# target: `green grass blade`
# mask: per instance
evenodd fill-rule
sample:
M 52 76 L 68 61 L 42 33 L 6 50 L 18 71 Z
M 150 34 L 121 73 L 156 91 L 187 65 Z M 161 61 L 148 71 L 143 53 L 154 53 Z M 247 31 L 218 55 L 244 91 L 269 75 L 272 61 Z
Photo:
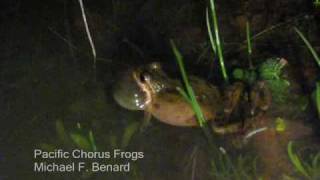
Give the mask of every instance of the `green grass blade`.
M 318 55 L 312 46 L 303 34 L 298 28 L 294 27 L 294 29 L 299 36 L 303 41 L 313 56 L 319 67 L 320 67 L 320 59 Z
M 198 103 L 194 92 L 190 84 L 188 79 L 187 74 L 184 68 L 183 58 L 173 41 L 171 40 L 170 42 L 175 56 L 178 63 L 179 67 L 182 77 L 184 83 L 186 88 L 187 92 L 189 98 L 188 98 L 191 103 L 191 105 L 196 115 L 198 123 L 200 127 L 204 127 L 206 121 L 203 114 L 199 104 Z M 184 95 L 185 97 L 187 96 L 185 95 Z
M 310 43 L 303 34 L 297 27 L 294 27 L 294 29 L 299 36 L 303 41 L 311 53 L 313 57 L 320 68 L 320 60 L 319 56 Z M 318 81 L 316 84 L 316 104 L 319 117 L 320 117 L 320 84 Z
M 70 135 L 70 137 L 76 146 L 82 149 L 87 150 L 91 150 L 92 147 L 89 140 L 88 139 L 88 138 L 79 133 L 75 132 L 71 132 Z
M 124 148 L 125 148 L 129 145 L 130 141 L 135 133 L 139 128 L 139 123 L 135 122 L 130 124 L 125 128 L 122 138 L 121 147 Z
M 209 15 L 208 8 L 206 8 L 206 21 L 208 32 L 209 37 L 212 50 L 215 55 L 216 53 L 216 48 L 213 36 L 211 29 L 210 21 L 209 19 Z
M 312 165 L 314 168 L 318 166 L 318 164 L 320 161 L 320 153 L 316 154 L 313 158 L 312 163 Z
M 56 146 L 52 144 L 42 143 L 41 142 L 40 147 L 41 149 L 45 151 L 49 151 L 47 152 L 52 151 L 54 151 L 58 148 Z
M 246 30 L 247 44 L 248 55 L 251 56 L 252 52 L 251 38 L 249 37 L 251 37 L 250 32 L 250 25 L 248 21 L 246 23 Z
M 188 103 L 192 104 L 191 103 L 189 96 L 187 94 L 182 88 L 178 87 L 177 88 L 177 89 L 179 92 L 188 102 Z
M 253 65 L 251 57 L 252 55 L 252 47 L 251 38 L 250 25 L 248 21 L 246 23 L 246 31 L 247 47 L 248 54 L 249 68 L 252 69 L 253 69 Z
M 291 140 L 288 144 L 288 154 L 291 161 L 296 169 L 296 170 L 309 179 L 310 179 L 310 176 L 305 169 L 302 164 L 300 160 L 296 154 L 294 154 L 293 149 L 293 144 Z
M 215 44 L 216 46 L 219 59 L 219 61 L 223 77 L 225 82 L 228 83 L 229 83 L 229 79 L 228 75 L 226 71 L 224 60 L 223 54 L 222 51 L 222 47 L 219 34 L 218 22 L 216 12 L 214 0 L 210 0 L 210 8 L 212 15 L 213 26 L 215 34 Z
M 92 130 L 90 130 L 89 133 L 89 141 L 91 145 L 93 151 L 97 151 L 97 147 L 95 141 Z
M 67 133 L 63 124 L 62 120 L 58 120 L 60 119 L 56 120 L 55 124 L 56 128 L 56 132 L 59 140 L 63 143 L 61 144 L 70 144 L 70 139 Z
M 315 90 L 316 94 L 316 105 L 319 118 L 320 116 L 320 82 L 317 82 L 316 85 L 316 92 Z

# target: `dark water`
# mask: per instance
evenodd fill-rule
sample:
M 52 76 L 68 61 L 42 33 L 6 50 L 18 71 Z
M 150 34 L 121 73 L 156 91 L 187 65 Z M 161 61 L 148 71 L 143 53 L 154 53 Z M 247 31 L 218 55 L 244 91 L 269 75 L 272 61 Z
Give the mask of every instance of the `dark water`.
M 214 144 L 217 149 L 213 149 L 209 146 L 203 133 L 200 128 L 185 128 L 170 126 L 153 119 L 151 125 L 142 132 L 138 130 L 144 116 L 143 112 L 129 111 L 119 106 L 112 97 L 112 87 L 117 81 L 116 75 L 129 68 L 155 61 L 160 61 L 171 77 L 179 78 L 179 71 L 169 44 L 169 39 L 174 39 L 185 58 L 186 67 L 189 73 L 197 75 L 223 90 L 223 85 L 218 62 L 211 63 L 212 56 L 205 24 L 205 10 L 207 1 L 176 1 L 146 0 L 85 1 L 88 22 L 93 35 L 97 53 L 97 64 L 94 72 L 91 51 L 83 24 L 78 2 L 61 0 L 51 1 L 15 1 L 1 1 L 0 16 L 1 61 L 0 80 L 0 107 L 1 111 L 0 154 L 0 179 L 150 179 L 155 180 L 172 179 L 257 179 L 262 176 L 272 179 L 285 179 L 284 174 L 296 180 L 305 177 L 293 167 L 288 157 L 287 145 L 290 140 L 294 140 L 293 149 L 305 163 L 310 163 L 319 150 L 318 128 L 319 122 L 312 96 L 319 69 L 307 49 L 292 29 L 294 25 L 303 31 L 319 53 L 319 15 L 320 9 L 310 2 L 302 1 L 268 1 L 264 0 L 250 1 L 217 1 L 218 16 L 227 68 L 230 74 L 235 67 L 248 68 L 245 39 L 245 21 L 250 20 L 252 34 L 256 34 L 266 29 L 270 30 L 255 39 L 252 60 L 256 65 L 271 57 L 284 57 L 289 63 L 286 72 L 291 84 L 289 101 L 281 105 L 274 103 L 262 118 L 261 122 L 273 126 L 275 118 L 280 117 L 288 122 L 286 131 L 282 134 L 271 133 L 257 137 L 242 145 L 243 134 L 235 134 L 223 136 L 214 135 Z M 130 162 L 131 168 L 130 172 L 114 173 L 106 172 L 34 173 L 34 163 L 38 161 L 65 163 L 84 161 L 89 164 L 93 161 L 109 164 L 123 164 Z M 111 152 L 117 149 L 127 152 L 143 152 L 143 158 L 134 161 L 130 158 L 74 159 L 34 159 L 34 148 L 49 151 L 60 149 L 71 153 L 74 149 L 84 148 L 88 151 Z M 319 172 L 320 166 L 318 165 L 309 171 L 315 178 L 320 178 Z

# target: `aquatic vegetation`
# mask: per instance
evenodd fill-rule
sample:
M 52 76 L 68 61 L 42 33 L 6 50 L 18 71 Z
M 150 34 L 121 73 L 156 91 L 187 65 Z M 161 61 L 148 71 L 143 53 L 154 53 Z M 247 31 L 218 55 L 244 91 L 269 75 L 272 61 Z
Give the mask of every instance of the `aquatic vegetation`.
M 248 55 L 251 56 L 252 52 L 251 38 L 249 37 L 251 37 L 250 32 L 250 25 L 248 21 L 246 23 L 246 33 L 247 43 L 247 47 Z
M 68 135 L 65 130 L 64 126 L 61 120 L 56 120 L 55 127 L 56 125 L 56 132 L 59 140 L 60 140 L 66 144 L 67 142 L 68 144 Z
M 206 14 L 207 26 L 211 44 L 211 46 L 215 54 L 217 50 L 220 66 L 224 80 L 227 83 L 229 83 L 229 79 L 225 66 L 223 54 L 222 49 L 222 45 L 220 39 L 218 23 L 218 21 L 215 7 L 215 3 L 214 0 L 210 0 L 210 6 L 211 16 L 213 25 L 214 33 L 214 37 L 211 30 L 211 26 L 209 20 L 209 14 L 208 9 L 207 7 Z
M 287 63 L 288 62 L 284 59 L 278 58 L 269 58 L 255 69 L 246 69 L 238 68 L 234 69 L 232 74 L 234 79 L 243 81 L 250 85 L 252 85 L 259 79 L 266 81 L 267 85 L 267 86 L 270 90 L 273 98 L 273 101 L 277 103 L 282 103 L 286 101 L 288 92 L 289 91 L 290 83 L 287 79 L 283 77 L 283 72 L 282 74 L 283 69 Z
M 278 117 L 277 119 L 276 117 L 275 124 L 275 128 L 277 132 L 284 132 L 285 131 L 287 127 L 286 123 L 284 119 L 280 117 Z
M 70 137 L 73 143 L 79 148 L 87 150 L 97 151 L 97 146 L 96 146 L 92 130 L 88 130 L 90 131 L 88 132 L 82 128 L 81 127 L 80 123 L 78 123 L 78 126 L 76 130 L 71 132 L 70 133 Z
M 247 49 L 248 54 L 249 68 L 252 69 L 253 67 L 253 65 L 251 57 L 252 55 L 252 47 L 251 38 L 250 25 L 248 21 L 246 23 L 246 33 Z
M 285 66 L 287 63 L 288 62 L 284 59 L 276 58 L 268 58 L 259 68 L 259 70 L 260 74 L 259 74 L 261 78 L 266 80 L 270 80 L 274 79 L 277 80 L 281 79 L 282 70 Z
M 133 123 L 128 124 L 123 131 L 122 136 L 117 136 L 111 133 L 109 136 L 109 140 L 110 144 L 109 145 L 113 148 L 126 148 L 129 144 L 131 140 L 135 134 L 139 129 L 140 125 L 141 124 L 137 122 L 133 122 Z
M 259 179 L 259 175 L 257 173 L 257 159 L 251 156 L 245 155 L 246 156 L 241 155 L 234 157 L 231 158 L 229 154 L 225 153 L 217 152 L 218 157 L 211 161 L 211 166 L 212 170 L 210 174 L 213 179 L 229 180 L 230 179 L 241 180 L 245 179 L 248 180 L 252 180 Z
M 257 74 L 253 68 L 253 70 L 249 70 L 240 68 L 237 68 L 233 70 L 232 74 L 234 79 L 243 81 L 249 84 L 253 84 L 257 79 Z
M 197 121 L 199 125 L 202 129 L 204 133 L 208 139 L 209 145 L 210 143 L 211 148 L 215 148 L 214 144 L 213 146 L 212 136 L 211 132 L 207 126 L 207 120 L 206 120 L 199 104 L 196 98 L 194 91 L 189 82 L 187 74 L 184 67 L 183 58 L 181 54 L 178 50 L 176 46 L 173 41 L 171 41 L 171 45 L 175 56 L 178 63 L 179 67 L 183 80 L 186 90 L 185 92 L 182 88 L 178 88 L 178 90 L 181 94 L 190 104 L 195 113 Z
M 316 7 L 320 7 L 320 0 L 314 0 L 314 4 Z
M 69 132 L 66 131 L 64 126 L 61 120 L 57 120 L 55 126 L 56 124 L 56 131 L 58 138 L 58 144 L 64 145 L 64 146 L 69 148 L 76 147 L 81 149 L 93 151 L 97 151 L 97 145 L 96 145 L 94 136 L 92 130 L 87 130 L 81 127 L 80 123 L 77 124 L 77 127 Z M 55 145 L 45 144 L 40 145 L 47 150 L 49 146 L 50 147 L 52 147 L 48 149 L 54 149 Z
M 320 58 L 319 56 L 310 43 L 307 39 L 299 29 L 295 27 L 294 29 L 295 31 L 303 41 L 311 53 L 314 59 L 320 68 Z M 319 118 L 320 116 L 320 85 L 318 81 L 316 84 L 316 88 L 314 94 L 315 92 L 315 100 L 317 108 Z
M 296 169 L 297 170 L 306 177 L 309 178 L 310 178 L 310 177 L 307 172 L 305 168 L 303 167 L 302 163 L 296 154 L 293 153 L 292 144 L 292 142 L 289 142 L 288 147 L 288 154 L 291 161 Z
M 187 74 L 185 70 L 183 62 L 183 58 L 181 54 L 178 50 L 176 46 L 173 41 L 171 41 L 171 45 L 175 56 L 178 63 L 179 67 L 182 77 L 184 84 L 186 88 L 186 93 L 184 90 L 180 88 L 178 89 L 181 93 L 190 103 L 197 117 L 198 122 L 200 127 L 204 127 L 205 123 L 206 123 L 206 119 L 205 119 L 200 106 L 196 99 L 196 96 L 189 82 Z
M 310 43 L 303 34 L 298 28 L 294 27 L 295 32 L 296 32 L 303 41 L 311 53 L 319 67 L 320 67 L 320 58 L 317 53 L 314 49 Z
M 293 152 L 293 143 L 294 142 L 290 141 L 287 148 L 288 150 L 288 154 L 289 158 L 294 166 L 295 170 L 306 178 L 309 179 L 316 179 L 320 178 L 320 152 L 310 156 L 311 162 L 308 162 L 301 160 L 297 154 Z
M 316 85 L 315 96 L 317 97 L 315 97 L 317 109 L 318 115 L 320 118 L 320 82 L 317 82 Z
M 211 30 L 211 27 L 209 17 L 209 12 L 207 8 L 206 10 L 206 22 L 209 38 L 211 47 L 214 54 L 215 55 L 217 50 L 216 49 L 215 40 L 213 36 L 213 34 Z
M 210 172 L 211 176 L 215 179 L 257 179 L 256 170 L 256 161 L 248 157 L 238 156 L 235 161 L 225 152 L 221 152 L 215 145 L 211 144 L 211 152 L 213 158 L 211 162 L 212 171 Z M 177 49 L 173 41 L 171 41 L 172 48 L 176 57 L 187 91 L 179 88 L 179 91 L 184 98 L 189 102 L 196 113 L 197 118 L 200 126 L 208 137 L 211 138 L 210 134 L 208 134 L 208 130 L 205 126 L 207 121 L 205 120 L 200 107 L 197 101 L 193 90 L 189 83 L 187 75 L 185 71 L 183 63 L 183 59 L 180 53 Z M 209 143 L 213 142 L 209 139 Z M 247 164 L 252 164 L 252 166 L 250 165 Z
M 258 69 L 260 78 L 266 81 L 272 93 L 273 99 L 274 102 L 279 103 L 283 103 L 287 100 L 289 88 L 290 86 L 290 82 L 282 76 L 282 70 L 288 62 L 284 59 L 280 58 L 269 58 L 271 59 L 267 59 L 264 63 L 260 65 Z

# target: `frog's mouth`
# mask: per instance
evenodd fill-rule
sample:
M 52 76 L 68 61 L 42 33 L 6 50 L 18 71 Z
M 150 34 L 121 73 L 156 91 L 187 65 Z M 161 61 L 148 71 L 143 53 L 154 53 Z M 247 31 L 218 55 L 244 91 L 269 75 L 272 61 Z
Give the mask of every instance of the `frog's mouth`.
M 131 110 L 144 110 L 151 101 L 151 92 L 144 78 L 143 80 L 141 76 L 142 71 L 132 70 L 130 70 L 125 73 L 122 76 L 115 85 L 113 89 L 113 96 L 115 100 L 118 104 L 124 108 Z

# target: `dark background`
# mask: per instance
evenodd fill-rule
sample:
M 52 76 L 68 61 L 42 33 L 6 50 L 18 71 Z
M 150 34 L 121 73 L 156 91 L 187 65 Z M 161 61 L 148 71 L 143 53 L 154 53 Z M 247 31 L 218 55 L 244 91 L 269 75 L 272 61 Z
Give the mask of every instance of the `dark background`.
M 0 120 L 1 124 L 0 139 L 0 177 L 11 177 L 7 179 L 35 179 L 30 167 L 32 149 L 44 142 L 55 142 L 56 138 L 54 124 L 56 119 L 63 119 L 70 128 L 79 120 L 97 131 L 98 141 L 103 142 L 103 136 L 109 132 L 107 129 L 115 129 L 126 123 L 125 121 L 114 122 L 106 121 L 104 117 L 121 118 L 124 111 L 117 108 L 110 95 L 112 85 L 115 80 L 115 74 L 131 66 L 157 61 L 167 64 L 168 71 L 174 74 L 177 70 L 169 43 L 170 38 L 174 40 L 185 58 L 188 70 L 218 84 L 222 84 L 217 60 L 212 64 L 212 60 L 205 22 L 205 11 L 208 1 L 189 0 L 88 0 L 84 2 L 88 23 L 93 36 L 98 58 L 96 73 L 93 72 L 91 51 L 85 31 L 78 1 L 74 0 L 0 0 Z M 278 27 L 260 36 L 253 41 L 254 48 L 253 59 L 256 64 L 270 57 L 285 57 L 289 62 L 294 79 L 301 85 L 300 92 L 310 93 L 314 87 L 319 71 L 310 54 L 291 27 L 297 26 L 308 38 L 319 53 L 320 47 L 320 9 L 309 0 L 216 0 L 220 29 L 227 67 L 230 71 L 234 66 L 247 67 L 245 24 L 249 20 L 253 35 L 273 26 Z M 80 102 L 81 108 L 73 110 L 73 105 Z M 98 98 L 105 103 L 102 107 L 97 105 Z M 168 163 L 171 156 L 166 156 Z M 58 179 L 63 177 L 53 176 Z

